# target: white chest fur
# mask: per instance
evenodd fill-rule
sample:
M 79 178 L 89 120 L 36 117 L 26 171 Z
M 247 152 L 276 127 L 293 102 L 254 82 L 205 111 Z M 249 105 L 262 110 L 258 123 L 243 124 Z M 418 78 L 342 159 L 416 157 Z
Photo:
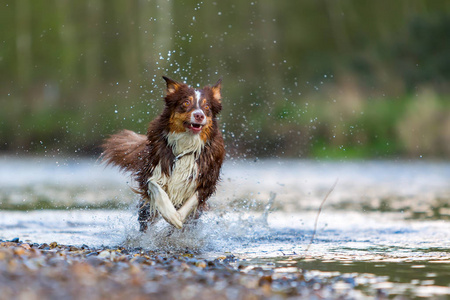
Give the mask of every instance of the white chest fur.
M 202 151 L 204 144 L 199 135 L 195 135 L 188 132 L 184 133 L 170 133 L 168 136 L 168 143 L 172 148 L 172 150 L 176 158 L 170 176 L 166 176 L 161 173 L 161 168 L 159 165 L 156 167 L 150 180 L 160 185 L 162 189 L 166 192 L 169 198 L 175 207 L 179 207 L 187 201 L 194 194 L 197 187 L 197 183 L 198 169 L 196 161 Z

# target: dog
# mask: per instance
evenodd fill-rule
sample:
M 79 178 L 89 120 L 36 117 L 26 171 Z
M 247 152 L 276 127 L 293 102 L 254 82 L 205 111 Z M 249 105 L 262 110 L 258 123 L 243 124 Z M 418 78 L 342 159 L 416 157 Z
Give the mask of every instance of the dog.
M 137 182 L 138 186 L 134 189 L 140 196 L 138 215 L 138 220 L 141 232 L 145 232 L 150 224 L 155 223 L 159 215 L 176 228 L 181 229 L 187 220 L 195 220 L 199 218 L 202 212 L 208 209 L 207 200 L 215 193 L 225 155 L 224 143 L 222 135 L 218 125 L 217 116 L 222 109 L 221 98 L 221 79 L 213 86 L 206 86 L 202 89 L 195 89 L 187 85 L 163 76 L 167 86 L 164 109 L 160 115 L 150 122 L 146 135 L 141 135 L 129 130 L 124 130 L 107 138 L 103 145 L 102 161 L 108 165 L 114 165 L 131 174 Z

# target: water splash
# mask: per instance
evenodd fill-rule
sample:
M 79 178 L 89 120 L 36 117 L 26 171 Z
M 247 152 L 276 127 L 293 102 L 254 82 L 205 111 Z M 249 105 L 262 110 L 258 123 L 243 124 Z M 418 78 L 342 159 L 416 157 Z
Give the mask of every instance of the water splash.
M 258 213 L 250 212 L 248 208 L 243 208 L 238 212 L 234 211 L 230 213 L 206 213 L 199 219 L 194 222 L 186 224 L 183 229 L 179 230 L 175 229 L 162 220 L 150 226 L 146 233 L 137 232 L 137 228 L 132 228 L 126 229 L 125 240 L 122 244 L 127 247 L 140 247 L 148 250 L 161 251 L 174 251 L 178 252 L 183 251 L 206 252 L 226 252 L 242 246 L 243 242 L 257 241 L 263 237 L 270 235 L 271 231 L 268 221 L 268 217 L 276 196 L 276 194 L 272 192 L 269 200 L 262 213 Z

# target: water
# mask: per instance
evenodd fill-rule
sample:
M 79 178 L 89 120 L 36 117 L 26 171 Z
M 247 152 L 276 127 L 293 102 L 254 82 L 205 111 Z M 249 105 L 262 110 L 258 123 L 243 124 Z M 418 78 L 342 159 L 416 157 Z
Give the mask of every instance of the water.
M 381 287 L 391 295 L 404 294 L 416 297 L 450 295 L 450 164 L 446 162 L 406 162 L 382 161 L 360 162 L 275 161 L 230 161 L 225 164 L 221 184 L 215 197 L 211 200 L 212 210 L 203 216 L 195 227 L 188 226 L 182 231 L 174 231 L 163 220 L 146 234 L 139 234 L 136 218 L 136 197 L 130 190 L 131 180 L 114 169 L 101 166 L 94 160 L 63 160 L 2 157 L 0 161 L 0 200 L 4 209 L 0 213 L 0 239 L 6 240 L 17 237 L 39 243 L 57 242 L 62 244 L 100 246 L 113 246 L 122 245 L 166 252 L 194 251 L 200 257 L 211 257 L 232 254 L 238 257 L 241 264 L 250 268 L 271 268 L 284 274 L 301 270 L 314 270 L 320 278 L 331 280 L 342 280 L 370 295 Z M 318 220 L 317 231 L 311 244 L 317 212 L 321 202 L 337 178 L 338 183 L 325 204 Z M 37 206 L 45 209 L 31 209 Z

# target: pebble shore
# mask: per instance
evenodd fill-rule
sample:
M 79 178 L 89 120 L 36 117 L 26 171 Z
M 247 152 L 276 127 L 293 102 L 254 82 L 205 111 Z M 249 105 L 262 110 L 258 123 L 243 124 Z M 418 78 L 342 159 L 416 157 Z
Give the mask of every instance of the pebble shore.
M 0 299 L 128 299 L 233 299 L 287 299 L 306 298 L 319 299 L 323 298 L 332 299 L 349 296 L 338 292 L 331 283 L 321 282 L 316 278 L 305 279 L 305 271 L 290 273 L 242 264 L 232 255 L 222 256 L 212 259 L 204 259 L 196 258 L 196 254 L 188 253 L 173 254 L 152 252 L 141 249 L 109 248 L 92 248 L 84 245 L 80 247 L 56 244 L 56 242 L 39 244 L 30 242 L 23 242 L 17 238 L 7 241 L 0 240 Z

